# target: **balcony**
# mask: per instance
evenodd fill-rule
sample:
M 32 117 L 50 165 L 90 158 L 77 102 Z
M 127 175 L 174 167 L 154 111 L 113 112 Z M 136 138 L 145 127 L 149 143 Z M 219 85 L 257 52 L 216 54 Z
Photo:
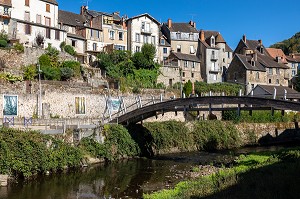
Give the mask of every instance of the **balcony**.
M 211 68 L 209 71 L 209 73 L 213 73 L 218 74 L 216 73 L 221 73 L 221 70 L 218 68 Z
M 141 33 L 146 34 L 151 34 L 152 33 L 152 29 L 141 28 Z
M 11 18 L 11 11 L 3 10 L 5 11 L 1 10 L 0 13 L 0 17 L 5 18 L 9 18 L 7 19 Z
M 218 56 L 214 55 L 211 55 L 211 60 L 213 61 L 217 61 L 218 60 Z

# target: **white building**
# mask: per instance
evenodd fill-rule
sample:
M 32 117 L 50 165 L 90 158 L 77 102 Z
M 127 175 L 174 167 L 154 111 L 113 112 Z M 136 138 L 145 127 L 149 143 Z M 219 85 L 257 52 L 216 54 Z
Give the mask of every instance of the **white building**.
M 13 39 L 19 40 L 19 42 L 24 44 L 28 46 L 42 46 L 46 47 L 50 44 L 58 49 L 62 41 L 64 41 L 66 37 L 66 31 L 59 29 L 58 24 L 58 4 L 56 0 L 11 0 L 12 2 L 11 21 L 9 33 Z M 42 42 L 37 41 L 38 36 L 40 38 L 44 38 L 44 41 Z
M 128 37 L 127 42 L 128 50 L 132 52 L 132 53 L 139 52 L 140 52 L 143 45 L 144 44 L 148 43 L 149 44 L 153 44 L 156 48 L 156 54 L 155 59 L 157 62 L 158 58 L 158 48 L 159 44 L 160 28 L 160 23 L 155 19 L 151 16 L 149 14 L 145 13 L 134 17 L 129 18 L 126 22 L 127 23 L 128 33 Z
M 0 31 L 5 31 L 7 34 L 9 30 L 9 26 L 11 15 L 12 6 L 11 4 L 11 0 L 0 0 Z

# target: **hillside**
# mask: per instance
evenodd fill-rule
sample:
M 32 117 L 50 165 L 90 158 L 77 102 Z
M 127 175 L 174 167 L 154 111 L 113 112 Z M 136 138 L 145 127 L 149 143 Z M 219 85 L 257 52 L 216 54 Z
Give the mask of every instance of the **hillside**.
M 272 48 L 279 48 L 283 50 L 285 54 L 289 55 L 287 54 L 291 53 L 300 52 L 300 32 L 298 32 L 290 38 L 283 41 L 277 43 L 270 46 Z

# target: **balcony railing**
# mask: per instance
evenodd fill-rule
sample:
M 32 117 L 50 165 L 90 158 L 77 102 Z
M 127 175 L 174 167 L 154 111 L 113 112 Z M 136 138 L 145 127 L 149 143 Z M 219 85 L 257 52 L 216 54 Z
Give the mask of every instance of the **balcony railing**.
M 211 60 L 218 60 L 218 57 L 215 55 L 211 55 Z
M 147 34 L 151 34 L 152 33 L 152 29 L 141 28 L 141 33 Z
M 0 11 L 0 16 L 3 17 L 10 18 L 11 16 L 11 11 L 3 10 L 5 11 L 1 10 L 3 11 Z

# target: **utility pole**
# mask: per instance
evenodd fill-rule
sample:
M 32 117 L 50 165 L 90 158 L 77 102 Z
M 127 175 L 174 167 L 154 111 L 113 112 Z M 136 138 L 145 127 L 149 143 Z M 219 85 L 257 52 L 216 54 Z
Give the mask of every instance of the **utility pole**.
M 180 76 L 180 95 L 181 99 L 183 96 L 183 92 L 182 79 L 182 68 L 179 68 Z
M 41 120 L 42 116 L 42 93 L 41 78 L 41 74 L 42 70 L 41 72 L 39 61 L 38 64 L 38 69 L 39 85 L 39 93 L 38 108 L 38 118 L 40 118 Z

